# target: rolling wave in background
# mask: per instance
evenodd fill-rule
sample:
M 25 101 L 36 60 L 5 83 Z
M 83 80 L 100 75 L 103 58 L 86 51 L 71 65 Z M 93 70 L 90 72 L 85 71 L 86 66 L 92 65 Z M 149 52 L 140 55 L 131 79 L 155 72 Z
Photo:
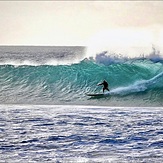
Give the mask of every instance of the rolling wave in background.
M 62 48 L 62 53 L 55 54 L 55 58 L 46 52 L 46 57 L 49 58 L 45 60 L 43 51 L 40 55 L 28 55 L 33 53 L 29 52 L 27 55 L 23 55 L 23 59 L 13 52 L 12 57 L 5 60 L 1 58 L 0 63 L 0 85 L 1 83 L 0 92 L 0 103 L 5 104 L 25 104 L 29 103 L 34 104 L 78 104 L 91 105 L 96 104 L 96 105 L 119 106 L 163 106 L 163 60 L 160 54 L 152 53 L 150 55 L 136 58 L 128 58 L 120 55 L 110 54 L 106 51 L 100 53 L 93 56 L 86 57 L 83 55 L 78 55 L 79 51 L 75 55 L 69 52 L 69 56 L 65 50 L 64 54 Z M 96 85 L 104 79 L 109 82 L 110 93 L 102 98 L 90 98 L 85 95 L 87 93 L 102 93 L 102 87 Z M 19 49 L 19 53 L 23 53 Z

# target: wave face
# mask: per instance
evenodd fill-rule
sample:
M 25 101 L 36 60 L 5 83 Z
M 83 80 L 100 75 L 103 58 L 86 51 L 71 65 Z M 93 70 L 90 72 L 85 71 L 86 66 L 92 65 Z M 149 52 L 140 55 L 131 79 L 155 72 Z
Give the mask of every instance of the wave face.
M 27 65 L 1 64 L 0 67 L 0 103 L 3 104 L 73 104 L 96 105 L 119 106 L 163 106 L 163 63 L 161 59 L 156 61 L 151 60 L 148 58 L 138 58 L 132 59 L 116 58 L 108 59 L 106 54 L 102 54 L 101 57 L 97 55 L 94 59 L 84 59 L 77 63 L 56 65 L 41 64 L 33 65 Z M 110 95 L 107 95 L 101 98 L 91 98 L 84 95 L 87 93 L 102 93 L 102 87 L 96 85 L 104 79 L 108 81 L 110 90 Z

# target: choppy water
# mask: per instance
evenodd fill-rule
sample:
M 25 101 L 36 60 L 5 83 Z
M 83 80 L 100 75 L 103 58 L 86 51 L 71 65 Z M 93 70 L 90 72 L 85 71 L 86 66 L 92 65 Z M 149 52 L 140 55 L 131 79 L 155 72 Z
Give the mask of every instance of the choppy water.
M 16 105 L 0 105 L 0 154 L 1 162 L 109 162 L 113 163 L 118 162 L 163 162 L 163 108 L 128 108 L 116 107 L 80 106 L 36 106 L 28 105 L 30 106 Z

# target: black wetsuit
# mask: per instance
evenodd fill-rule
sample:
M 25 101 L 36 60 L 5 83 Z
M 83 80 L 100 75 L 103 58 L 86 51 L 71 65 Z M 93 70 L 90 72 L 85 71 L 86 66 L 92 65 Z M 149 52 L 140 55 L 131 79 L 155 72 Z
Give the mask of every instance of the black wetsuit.
M 105 81 L 103 81 L 104 88 L 107 89 L 108 87 L 108 83 Z
M 110 91 L 108 87 L 108 84 L 105 80 L 101 83 L 97 85 L 103 85 L 104 86 L 103 89 L 103 94 L 105 89 L 106 90 Z

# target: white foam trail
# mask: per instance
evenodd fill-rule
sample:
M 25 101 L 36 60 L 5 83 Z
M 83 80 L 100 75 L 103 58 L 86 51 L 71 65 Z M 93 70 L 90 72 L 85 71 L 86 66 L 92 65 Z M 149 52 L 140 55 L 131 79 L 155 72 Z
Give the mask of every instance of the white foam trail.
M 141 92 L 146 90 L 148 88 L 146 86 L 142 85 L 141 86 L 134 84 L 135 85 L 131 85 L 126 87 L 120 87 L 112 90 L 112 92 L 111 90 L 109 94 L 114 95 L 125 95 L 136 92 Z
M 114 89 L 108 93 L 105 94 L 108 95 L 106 94 L 117 95 L 125 95 L 136 92 L 142 92 L 146 90 L 150 86 L 155 83 L 160 79 L 163 77 L 163 72 L 159 74 L 148 80 L 143 80 L 135 82 L 133 85 L 131 85 L 124 87 L 119 87 Z

